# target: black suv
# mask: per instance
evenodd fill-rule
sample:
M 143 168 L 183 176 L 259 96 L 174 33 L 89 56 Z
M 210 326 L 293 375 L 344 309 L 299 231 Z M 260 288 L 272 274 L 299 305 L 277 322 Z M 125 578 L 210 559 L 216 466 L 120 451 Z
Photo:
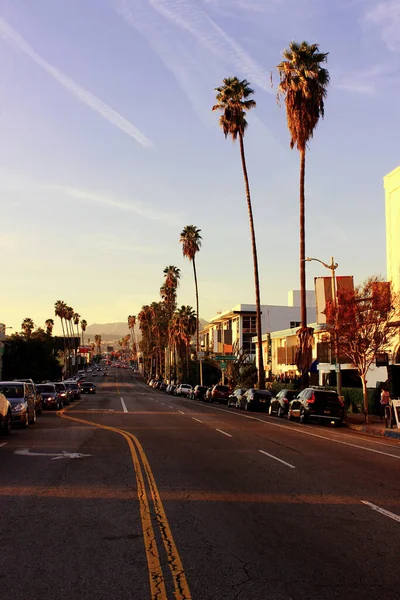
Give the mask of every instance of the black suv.
M 204 400 L 207 389 L 208 389 L 207 386 L 196 385 L 193 390 L 190 396 L 191 399 L 202 400 Z
M 290 401 L 294 399 L 298 394 L 299 392 L 295 390 L 281 389 L 276 396 L 271 399 L 269 410 L 269 414 L 271 415 L 275 414 L 279 417 L 283 417 L 287 415 Z
M 305 423 L 310 419 L 316 419 L 322 422 L 330 422 L 338 426 L 342 425 L 344 417 L 344 407 L 343 403 L 336 392 L 331 390 L 327 390 L 322 388 L 306 388 L 297 395 L 289 404 L 287 417 L 289 420 L 294 417 L 298 417 L 301 423 Z

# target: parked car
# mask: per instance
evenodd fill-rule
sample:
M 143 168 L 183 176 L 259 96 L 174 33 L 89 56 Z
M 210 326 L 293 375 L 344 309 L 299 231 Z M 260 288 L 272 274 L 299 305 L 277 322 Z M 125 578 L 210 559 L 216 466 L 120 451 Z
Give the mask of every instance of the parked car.
M 161 382 L 159 386 L 160 391 L 166 391 L 167 385 L 165 382 Z
M 61 398 L 58 394 L 55 385 L 51 383 L 44 384 L 37 384 L 37 390 L 40 394 L 42 399 L 43 408 L 51 409 L 54 408 L 60 410 L 63 406 L 63 402 Z
M 281 389 L 275 397 L 272 398 L 270 403 L 269 410 L 269 414 L 271 415 L 275 414 L 279 417 L 283 417 L 287 415 L 290 402 L 297 396 L 299 392 L 295 390 Z
M 170 384 L 167 389 L 167 393 L 169 393 L 171 395 L 175 395 L 176 385 L 174 384 Z
M 69 405 L 72 399 L 72 395 L 70 391 L 66 386 L 67 385 L 63 382 L 52 382 L 50 383 L 54 383 L 57 393 L 63 404 L 65 406 Z
M 190 395 L 191 399 L 198 400 L 204 400 L 204 397 L 207 390 L 207 386 L 196 385 L 193 389 Z
M 301 423 L 305 423 L 310 419 L 315 419 L 321 422 L 329 422 L 338 426 L 343 425 L 344 413 L 344 404 L 336 392 L 332 390 L 328 390 L 321 388 L 305 388 L 289 404 L 287 417 L 290 421 L 293 417 L 298 417 Z
M 36 414 L 38 415 L 42 413 L 42 400 L 41 396 L 37 391 L 36 386 L 32 379 L 23 378 L 21 379 L 14 379 L 14 381 L 22 382 L 30 384 L 33 388 L 35 394 L 35 398 Z
M 182 396 L 187 397 L 191 394 L 192 390 L 192 386 L 188 384 L 184 384 L 184 383 L 178 386 L 176 390 L 176 395 L 178 396 Z
M 229 396 L 230 394 L 230 390 L 229 386 L 221 385 L 218 384 L 213 386 L 210 396 L 210 401 L 213 402 L 213 401 L 223 403 L 228 403 Z
M 228 400 L 228 406 L 234 406 L 237 408 L 241 407 L 240 406 L 240 401 L 247 390 L 246 388 L 236 388 L 233 393 L 229 395 Z
M 0 432 L 5 435 L 9 434 L 11 429 L 12 409 L 10 401 L 6 397 L 3 393 L 0 393 Z
M 32 387 L 28 382 L 0 382 L 0 393 L 6 397 L 10 403 L 11 407 L 11 422 L 14 424 L 20 424 L 25 428 L 30 424 L 34 424 L 36 421 L 36 400 L 35 393 Z
M 76 382 L 64 382 L 72 397 L 71 399 L 74 400 L 78 400 L 81 398 L 80 387 L 78 383 Z
M 96 394 L 96 387 L 94 383 L 92 382 L 83 382 L 81 386 L 81 394 L 87 393 L 88 394 L 93 393 L 91 394 Z
M 267 390 L 258 390 L 251 388 L 243 395 L 239 402 L 239 408 L 247 411 L 254 410 L 265 411 L 269 409 L 269 405 L 272 398 L 271 392 Z
M 211 397 L 212 387 L 208 387 L 204 396 L 204 401 L 207 402 L 211 402 Z

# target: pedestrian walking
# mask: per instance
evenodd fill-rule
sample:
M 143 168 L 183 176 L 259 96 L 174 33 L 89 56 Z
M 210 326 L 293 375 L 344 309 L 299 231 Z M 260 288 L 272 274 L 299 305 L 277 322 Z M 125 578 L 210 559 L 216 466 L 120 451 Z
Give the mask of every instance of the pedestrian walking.
M 381 421 L 382 419 L 385 415 L 385 409 L 388 404 L 389 404 L 390 400 L 390 394 L 386 386 L 382 386 L 381 396 L 380 401 L 380 417 Z

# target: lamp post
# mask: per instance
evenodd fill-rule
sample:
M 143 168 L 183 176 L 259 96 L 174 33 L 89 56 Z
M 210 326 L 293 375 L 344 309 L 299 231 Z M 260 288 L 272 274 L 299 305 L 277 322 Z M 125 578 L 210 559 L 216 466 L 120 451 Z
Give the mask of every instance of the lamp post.
M 334 261 L 334 257 L 331 257 L 331 262 L 332 263 L 328 264 L 317 258 L 310 257 L 306 257 L 304 261 L 314 261 L 318 262 L 331 271 L 331 279 L 332 301 L 335 307 L 337 306 L 337 297 L 336 274 L 336 270 L 339 264 Z M 337 385 L 337 392 L 339 396 L 342 396 L 342 380 L 338 348 L 337 340 L 335 340 L 336 369 Z

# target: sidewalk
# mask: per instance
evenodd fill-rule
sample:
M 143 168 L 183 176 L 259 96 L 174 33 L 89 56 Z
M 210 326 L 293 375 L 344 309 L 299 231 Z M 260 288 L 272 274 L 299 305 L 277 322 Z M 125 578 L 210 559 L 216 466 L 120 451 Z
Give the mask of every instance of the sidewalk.
M 375 415 L 369 415 L 369 424 L 364 423 L 364 414 L 356 414 L 348 413 L 345 419 L 344 425 L 348 428 L 357 431 L 380 437 L 385 437 L 400 440 L 400 430 L 394 427 L 391 429 L 385 428 L 385 420 L 381 421 L 379 417 Z

